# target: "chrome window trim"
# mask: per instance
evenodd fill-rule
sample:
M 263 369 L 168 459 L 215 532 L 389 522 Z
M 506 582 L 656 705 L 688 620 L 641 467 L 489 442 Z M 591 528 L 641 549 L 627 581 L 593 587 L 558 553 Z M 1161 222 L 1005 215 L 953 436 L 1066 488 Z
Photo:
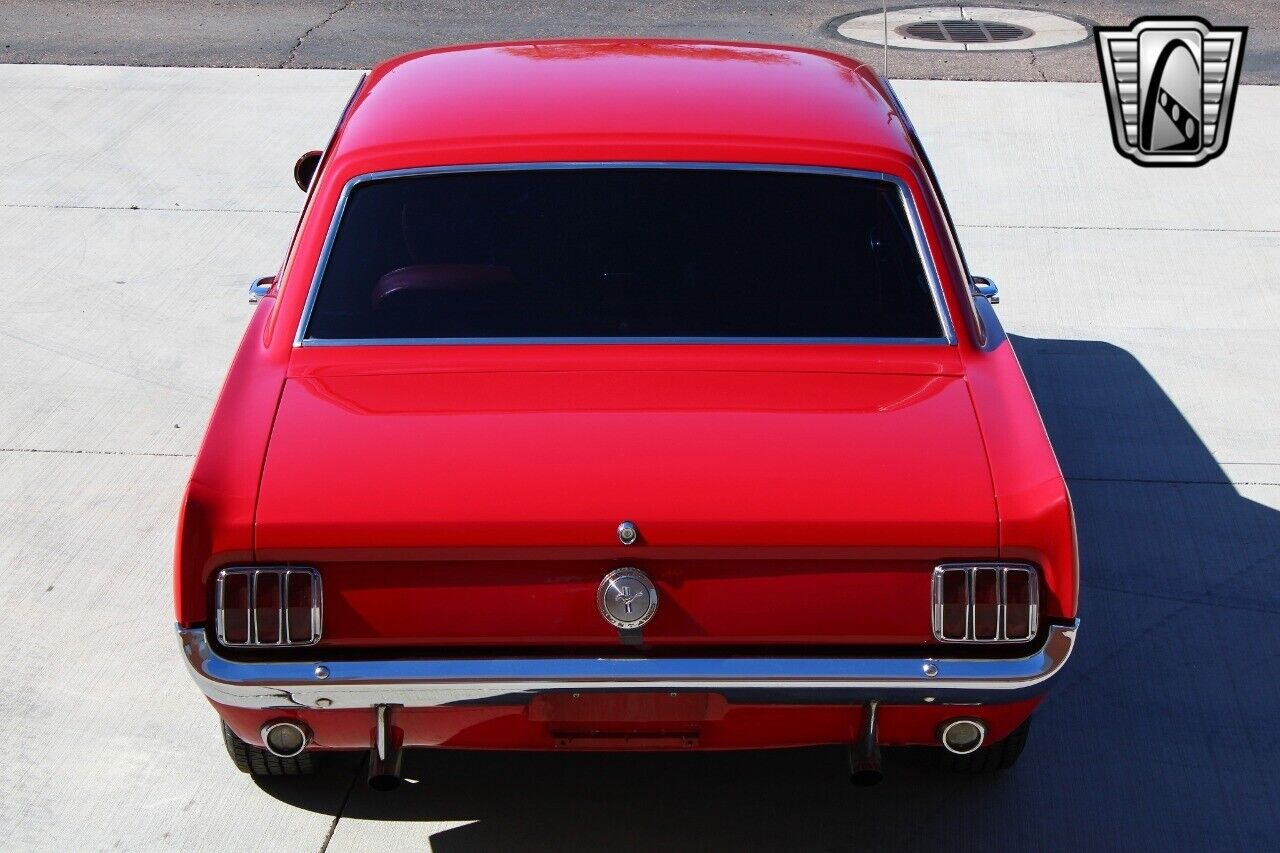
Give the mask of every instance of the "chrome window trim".
M 974 563 L 943 563 L 934 568 L 931 585 L 931 606 L 933 637 L 943 643 L 991 644 L 996 643 L 1023 643 L 1033 641 L 1038 634 L 1040 613 L 1039 574 L 1034 565 L 1018 563 Z M 977 570 L 994 570 L 998 571 L 997 620 L 996 636 L 992 638 L 976 638 L 975 633 L 974 599 L 975 595 L 975 574 Z M 967 601 L 965 611 L 965 637 L 948 637 L 943 632 L 943 577 L 950 572 L 963 572 L 965 576 Z M 1028 575 L 1029 632 L 1025 637 L 1007 637 L 1006 603 L 1007 599 L 1007 581 L 1010 571 Z
M 890 173 L 822 166 L 684 161 L 584 161 L 451 165 L 392 170 L 357 175 L 345 184 L 332 216 L 294 337 L 293 347 L 326 346 L 528 344 L 542 345 L 596 343 L 616 345 L 665 343 L 672 344 L 718 343 L 723 344 L 853 344 L 882 343 L 912 345 L 926 344 L 955 345 L 956 338 L 936 267 L 926 239 L 917 206 L 906 181 Z M 576 170 L 589 169 L 662 169 L 750 171 L 832 175 L 891 183 L 895 186 L 908 217 L 916 250 L 926 274 L 935 310 L 943 335 L 935 338 L 772 338 L 692 338 L 664 337 L 639 339 L 614 337 L 502 338 L 396 338 L 312 339 L 305 337 L 320 287 L 351 193 L 362 183 L 435 174 L 479 173 L 499 171 Z
M 227 647 L 244 648 L 303 647 L 314 645 L 320 641 L 323 627 L 322 583 L 318 572 L 313 568 L 290 566 L 236 566 L 222 569 L 215 575 L 214 596 L 215 632 L 219 643 Z M 247 642 L 230 642 L 226 635 L 224 596 L 225 579 L 233 575 L 246 577 L 250 588 L 247 636 Z M 256 606 L 259 579 L 266 574 L 278 577 L 281 604 L 277 617 L 277 642 L 264 644 L 258 640 L 260 635 L 258 611 Z M 309 640 L 289 641 L 291 627 L 288 612 L 288 588 L 295 578 L 311 583 L 312 604 L 310 611 Z
M 960 705 L 1014 701 L 1044 694 L 1049 680 L 1065 665 L 1073 650 L 1080 622 L 1066 624 L 1049 624 L 1044 642 L 1025 656 L 1004 658 L 902 656 L 898 657 L 605 657 L 586 655 L 574 657 L 381 658 L 375 659 L 234 660 L 221 656 L 210 644 L 204 628 L 177 628 L 178 638 L 190 673 L 205 695 L 224 706 L 260 709 L 371 708 L 384 703 L 413 707 L 439 707 L 464 703 L 516 704 L 546 691 L 603 692 L 637 690 L 688 690 L 720 692 L 734 702 L 852 704 L 874 699 L 889 704 Z
M 880 81 L 891 106 L 902 123 L 909 136 L 915 137 L 916 131 L 912 122 L 890 80 L 882 75 L 878 75 Z
M 615 345 L 785 345 L 807 344 L 820 345 L 851 344 L 908 344 L 946 346 L 946 342 L 941 338 L 829 337 L 684 337 L 680 336 L 660 337 L 549 337 L 412 338 L 336 339 L 308 339 L 301 342 L 303 347 L 380 346 L 456 346 L 604 344 Z

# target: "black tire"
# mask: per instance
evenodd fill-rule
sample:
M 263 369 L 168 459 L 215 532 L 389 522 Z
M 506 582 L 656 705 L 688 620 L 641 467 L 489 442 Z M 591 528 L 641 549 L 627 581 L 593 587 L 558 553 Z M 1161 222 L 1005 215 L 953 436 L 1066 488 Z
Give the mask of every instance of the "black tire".
M 979 774 L 999 772 L 1013 767 L 1022 753 L 1026 743 L 1032 719 L 1028 717 L 1022 724 L 1003 740 L 965 755 L 957 755 L 949 752 L 942 748 L 938 749 L 942 766 L 953 771 L 968 774 Z
M 315 772 L 314 756 L 306 751 L 293 758 L 281 758 L 273 755 L 264 749 L 244 742 L 226 724 L 222 722 L 223 739 L 228 753 L 236 767 L 242 772 L 261 777 L 272 777 L 309 775 Z

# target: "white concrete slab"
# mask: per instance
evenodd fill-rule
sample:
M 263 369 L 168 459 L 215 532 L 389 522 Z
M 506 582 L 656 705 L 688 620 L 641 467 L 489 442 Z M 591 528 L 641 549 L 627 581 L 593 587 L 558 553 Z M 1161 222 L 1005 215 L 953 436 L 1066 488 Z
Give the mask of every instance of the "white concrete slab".
M 178 71 L 141 74 L 124 69 L 92 69 L 86 74 L 59 68 L 5 67 L 0 72 L 0 273 L 0 567 L 0 668 L 7 685 L 0 697 L 0 822 L 7 849 L 320 849 L 351 778 L 326 778 L 301 789 L 314 799 L 314 811 L 283 804 L 233 769 L 221 748 L 215 715 L 193 691 L 172 637 L 171 552 L 178 501 L 210 408 L 250 310 L 246 284 L 280 265 L 303 196 L 288 179 L 295 154 L 324 142 L 358 73 L 306 75 Z
M 208 411 L 249 312 L 246 282 L 277 267 L 302 199 L 288 177 L 296 153 L 323 144 L 358 73 L 0 66 L 0 345 L 0 739 L 0 823 L 6 849 L 322 849 L 390 848 L 483 849 L 597 847 L 616 836 L 618 815 L 650 814 L 625 837 L 635 849 L 730 847 L 896 848 L 908 837 L 921 847 L 1265 846 L 1280 817 L 1275 741 L 1265 736 L 1280 697 L 1276 626 L 1280 539 L 1280 459 L 1273 424 L 1277 422 L 1280 206 L 1267 175 L 1280 156 L 1280 89 L 1245 88 L 1227 155 L 1200 170 L 1142 170 L 1112 151 L 1096 85 L 904 83 L 899 86 L 944 181 L 973 265 L 1003 285 L 1002 316 L 1018 347 L 1072 486 L 1081 525 L 1086 631 L 1068 677 L 1041 712 L 1024 765 L 1003 781 L 958 781 L 901 758 L 880 790 L 850 791 L 836 750 L 714 756 L 412 755 L 408 767 L 420 781 L 390 798 L 373 798 L 347 770 L 307 784 L 257 787 L 230 767 L 217 736 L 216 719 L 183 673 L 170 632 L 170 549 L 178 499 Z
M 1102 85 L 1086 83 L 966 82 L 903 80 L 894 83 L 934 162 L 959 224 L 1021 227 L 1182 229 L 1193 231 L 1224 229 L 1275 231 L 1280 223 L 1280 196 L 1275 191 L 1271 173 L 1280 151 L 1275 122 L 1280 112 L 1280 87 L 1241 86 L 1226 151 L 1218 158 L 1197 168 L 1143 168 L 1118 155 L 1112 144 Z M 1186 251 L 1170 261 L 1184 263 Z M 1169 262 L 1159 257 L 1151 259 L 1156 266 Z
M 136 68 L 0 65 L 0 141 L 0 205 L 236 210 L 298 210 L 303 196 L 287 178 L 299 153 L 324 147 L 362 72 L 317 70 L 302 72 L 249 69 Z
M 0 227 L 6 251 L 0 252 L 0 305 L 0 398 L 7 401 L 0 423 L 0 448 L 193 454 L 249 310 L 247 287 L 250 280 L 278 269 L 297 219 L 295 213 L 0 207 Z
M 974 273 L 990 275 L 1000 286 L 1002 301 L 996 309 L 1008 331 L 1024 336 L 1108 341 L 1128 351 L 1141 362 L 1193 425 L 1197 437 L 1219 462 L 1248 462 L 1280 465 L 1280 446 L 1275 427 L 1280 411 L 1280 289 L 1280 233 L 1138 231 L 1130 229 L 961 228 L 961 237 Z M 1122 476 L 1132 473 L 1133 455 L 1124 456 L 1113 444 L 1102 442 L 1089 460 L 1092 474 Z M 1252 474 L 1280 483 L 1280 466 Z M 1165 262 L 1181 254 L 1181 262 Z
M 216 715 L 193 691 L 173 640 L 169 566 L 175 511 L 191 460 L 150 456 L 49 453 L 0 453 L 0 601 L 0 668 L 7 686 L 0 696 L 0 820 L 7 850 L 192 849 L 265 850 L 319 849 L 333 817 L 285 805 L 262 792 L 229 764 L 219 741 Z M 326 779 L 308 789 L 319 802 L 336 809 L 347 789 L 345 780 Z
M 901 81 L 894 83 L 938 172 L 974 273 L 992 276 L 1001 287 L 1000 317 L 1010 333 L 1033 337 L 1110 341 L 1134 354 L 1191 423 L 1195 435 L 1219 462 L 1280 464 L 1280 443 L 1273 428 L 1280 412 L 1280 287 L 1280 199 L 1266 173 L 1280 158 L 1277 118 L 1280 114 L 1280 87 L 1242 87 L 1227 152 L 1212 163 L 1192 169 L 1142 168 L 1120 156 L 1111 145 L 1101 87 L 1095 84 Z M 1086 465 L 1090 476 L 1131 476 L 1137 459 L 1102 444 Z M 1280 483 L 1280 468 L 1250 468 L 1249 476 Z

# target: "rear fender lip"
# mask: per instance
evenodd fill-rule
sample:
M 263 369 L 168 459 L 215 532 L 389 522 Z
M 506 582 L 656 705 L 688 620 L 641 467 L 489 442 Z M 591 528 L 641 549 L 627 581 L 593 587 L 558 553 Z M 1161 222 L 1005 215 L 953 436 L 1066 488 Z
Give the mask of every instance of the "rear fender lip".
M 689 690 L 721 693 L 732 701 L 795 704 L 853 704 L 873 699 L 892 704 L 980 704 L 1015 701 L 1041 695 L 1072 653 L 1079 626 L 1079 620 L 1049 626 L 1042 646 L 1026 657 L 1001 659 L 912 657 L 784 658 L 519 658 L 320 660 L 305 662 L 244 662 L 225 659 L 213 649 L 203 628 L 177 629 L 187 666 L 198 686 L 213 702 L 238 708 L 265 709 L 367 708 L 381 704 L 429 708 L 465 704 L 523 704 L 536 694 L 557 690 L 588 691 Z

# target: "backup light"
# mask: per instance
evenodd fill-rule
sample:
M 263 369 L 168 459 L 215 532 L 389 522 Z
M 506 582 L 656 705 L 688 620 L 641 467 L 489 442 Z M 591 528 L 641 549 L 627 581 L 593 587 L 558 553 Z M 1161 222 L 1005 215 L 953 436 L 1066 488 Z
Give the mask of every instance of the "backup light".
M 313 644 L 320 639 L 322 626 L 322 588 L 319 574 L 314 569 L 287 567 L 246 567 L 222 569 L 215 579 L 215 608 L 217 635 L 220 642 L 228 646 L 296 646 Z
M 935 567 L 932 584 L 932 616 L 934 637 L 940 641 L 981 643 L 1024 642 L 1033 639 L 1037 631 L 1039 598 L 1038 577 L 1033 567 L 1022 565 L 983 564 L 967 565 L 949 564 Z

